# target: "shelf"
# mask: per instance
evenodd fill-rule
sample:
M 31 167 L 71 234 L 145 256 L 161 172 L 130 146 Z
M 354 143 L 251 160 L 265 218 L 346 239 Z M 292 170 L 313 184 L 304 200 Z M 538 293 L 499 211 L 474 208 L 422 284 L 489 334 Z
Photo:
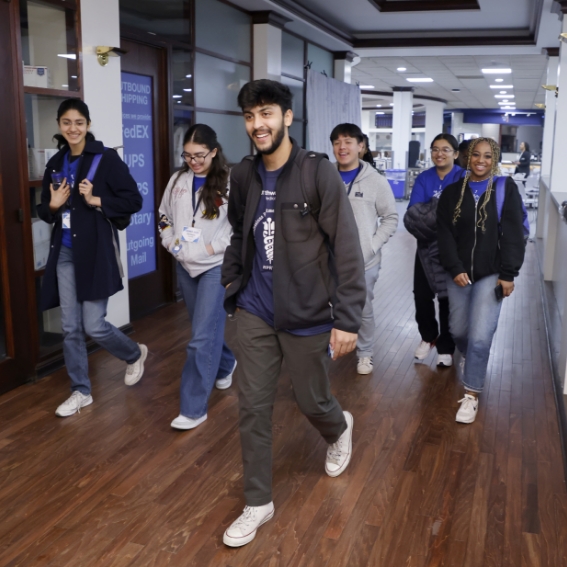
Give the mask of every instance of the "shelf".
M 24 93 L 28 94 L 32 94 L 46 96 L 52 96 L 64 98 L 81 98 L 81 91 L 62 90 L 47 88 L 24 86 Z

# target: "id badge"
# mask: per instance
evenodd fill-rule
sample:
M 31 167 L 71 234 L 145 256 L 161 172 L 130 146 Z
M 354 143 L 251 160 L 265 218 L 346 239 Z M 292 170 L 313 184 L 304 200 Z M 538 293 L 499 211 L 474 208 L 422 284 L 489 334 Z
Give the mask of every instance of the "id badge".
M 182 240 L 186 242 L 197 243 L 199 242 L 202 230 L 203 229 L 192 227 L 184 227 L 182 234 Z
M 71 227 L 71 218 L 70 211 L 67 210 L 62 213 L 62 228 L 66 229 L 70 229 Z

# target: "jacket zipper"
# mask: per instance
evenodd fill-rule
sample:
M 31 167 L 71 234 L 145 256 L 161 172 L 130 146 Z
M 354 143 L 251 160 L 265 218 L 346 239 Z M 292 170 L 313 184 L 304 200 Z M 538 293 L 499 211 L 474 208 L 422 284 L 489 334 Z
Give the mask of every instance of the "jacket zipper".
M 331 314 L 331 319 L 334 320 L 333 306 L 332 302 L 329 301 L 329 303 Z
M 477 240 L 477 208 L 478 204 L 475 198 L 475 207 L 474 230 L 474 242 L 471 254 L 471 281 L 474 282 L 474 254 L 476 246 Z M 473 200 L 474 198 L 474 193 L 473 195 Z

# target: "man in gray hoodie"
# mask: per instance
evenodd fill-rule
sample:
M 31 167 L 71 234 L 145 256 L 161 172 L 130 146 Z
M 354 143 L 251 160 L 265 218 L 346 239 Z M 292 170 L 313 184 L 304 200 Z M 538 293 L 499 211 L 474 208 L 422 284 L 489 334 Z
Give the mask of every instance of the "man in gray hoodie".
M 370 374 L 373 369 L 372 353 L 375 340 L 375 321 L 373 309 L 374 290 L 381 264 L 381 248 L 397 230 L 398 218 L 394 197 L 388 181 L 369 164 L 359 159 L 359 155 L 364 143 L 364 135 L 356 124 L 344 123 L 336 126 L 333 130 L 330 137 L 339 172 L 345 185 L 348 197 L 353 210 L 359 234 L 360 243 L 364 258 L 367 295 L 362 315 L 362 324 L 358 333 L 357 346 L 358 365 L 356 370 L 360 374 Z

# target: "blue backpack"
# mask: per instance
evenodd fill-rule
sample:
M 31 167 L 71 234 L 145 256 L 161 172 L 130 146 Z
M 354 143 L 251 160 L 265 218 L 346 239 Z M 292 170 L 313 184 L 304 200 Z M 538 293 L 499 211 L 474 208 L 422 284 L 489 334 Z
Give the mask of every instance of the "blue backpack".
M 497 178 L 495 188 L 496 202 L 499 224 L 500 225 L 505 196 L 505 188 L 507 177 L 503 176 Z M 522 200 L 523 227 L 523 231 L 524 239 L 527 243 L 530 233 L 530 227 L 527 210 Z

